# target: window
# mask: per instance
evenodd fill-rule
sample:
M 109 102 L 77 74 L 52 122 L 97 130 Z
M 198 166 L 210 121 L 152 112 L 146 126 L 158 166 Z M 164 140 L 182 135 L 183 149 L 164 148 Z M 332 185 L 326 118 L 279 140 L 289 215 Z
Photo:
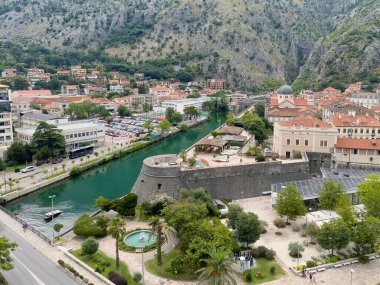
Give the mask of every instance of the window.
M 343 129 L 343 133 L 346 133 L 346 129 Z
M 354 131 L 355 134 L 359 132 L 358 131 L 356 128 Z
M 366 133 L 369 134 L 369 129 L 366 129 Z
M 79 132 L 78 137 L 81 137 L 82 134 L 80 133 Z
M 158 184 L 157 187 L 159 191 L 162 187 L 162 184 Z
M 358 149 L 354 149 L 353 152 L 353 154 L 358 154 Z
M 321 140 L 320 142 L 320 146 L 323 147 L 327 147 L 327 140 Z
M 89 132 L 86 132 L 86 136 L 89 136 Z
M 77 138 L 77 134 L 74 134 L 74 137 Z
M 299 145 L 299 139 L 296 139 L 296 145 Z
M 360 129 L 360 133 L 363 134 L 363 129 Z
M 70 138 L 73 138 L 73 134 L 70 134 Z
M 308 140 L 305 140 L 305 146 L 308 146 Z
M 287 145 L 290 145 L 290 139 L 287 139 Z
M 340 133 L 340 129 L 338 129 L 338 133 Z

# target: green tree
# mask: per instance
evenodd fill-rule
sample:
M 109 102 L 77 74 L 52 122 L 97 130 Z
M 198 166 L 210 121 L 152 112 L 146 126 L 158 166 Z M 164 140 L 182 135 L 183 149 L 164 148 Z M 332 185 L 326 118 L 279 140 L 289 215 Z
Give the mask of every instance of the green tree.
M 325 182 L 323 186 L 322 191 L 319 192 L 319 206 L 325 209 L 331 210 L 335 209 L 339 199 L 341 195 L 345 194 L 345 192 L 342 184 L 336 182 L 332 179 L 330 179 Z
M 135 209 L 137 205 L 138 196 L 134 193 L 131 192 L 129 193 L 123 197 L 116 199 L 112 201 L 112 209 L 121 215 L 126 216 L 134 216 L 135 214 Z
M 13 251 L 18 245 L 15 243 L 10 242 L 6 237 L 0 236 L 0 268 L 1 270 L 5 270 L 7 271 L 12 269 L 13 267 L 12 263 L 12 259 L 10 256 L 11 251 Z
M 120 105 L 117 109 L 117 111 L 119 115 L 119 116 L 124 117 L 129 117 L 133 114 L 132 113 L 126 106 L 123 105 Z
M 56 223 L 54 226 L 54 231 L 57 232 L 58 235 L 59 233 L 64 226 L 62 226 L 64 225 L 60 223 Z
M 332 220 L 327 223 L 323 224 L 317 236 L 317 242 L 323 249 L 330 250 L 332 255 L 334 254 L 334 250 L 339 250 L 346 247 L 350 240 L 350 231 L 346 224 L 343 220 L 339 218 L 339 219 Z
M 233 269 L 234 261 L 230 253 L 223 248 L 216 249 L 214 247 L 209 254 L 209 258 L 200 260 L 207 265 L 199 270 L 195 273 L 200 273 L 199 280 L 206 281 L 210 285 L 237 285 L 237 272 Z
M 359 256 L 361 256 L 367 254 L 372 253 L 375 247 L 378 236 L 375 230 L 372 229 L 370 224 L 368 224 L 365 220 L 358 223 L 353 227 L 352 234 L 352 240 L 355 244 L 355 248 Z
M 335 208 L 336 213 L 351 227 L 352 227 L 352 225 L 356 223 L 356 219 L 353 205 L 352 204 L 348 197 L 348 195 L 342 194 L 344 195 L 340 195 Z
M 83 242 L 81 246 L 81 250 L 82 254 L 87 255 L 91 255 L 95 254 L 98 250 L 99 246 L 99 242 L 94 238 L 93 237 L 89 237 Z
M 245 242 L 247 247 L 249 246 L 247 245 L 255 242 L 259 239 L 262 232 L 263 232 L 263 228 L 256 214 L 252 213 L 243 213 L 238 216 L 238 219 L 236 223 L 235 237 L 241 242 Z
M 155 233 L 157 237 L 156 241 L 157 249 L 157 265 L 160 266 L 162 265 L 162 260 L 161 247 L 163 243 L 164 239 L 168 239 L 176 233 L 175 229 L 167 224 L 164 219 L 157 217 L 152 217 L 149 221 L 149 226 L 151 227 L 152 233 Z
M 40 122 L 37 127 L 35 132 L 34 132 L 31 144 L 34 150 L 40 150 L 44 148 L 48 148 L 50 152 L 50 156 L 51 156 L 57 153 L 61 154 L 61 155 L 65 153 L 65 140 L 63 136 L 57 126 L 49 124 L 45 122 Z
M 116 257 L 116 268 L 119 268 L 120 261 L 119 258 L 119 242 L 120 238 L 124 236 L 126 233 L 125 229 L 126 225 L 126 223 L 124 219 L 120 218 L 115 218 L 111 220 L 110 220 L 107 228 L 107 232 L 115 239 Z
M 279 218 L 276 218 L 274 221 L 274 224 L 277 228 L 279 233 L 280 231 L 281 228 L 285 228 L 286 227 L 286 223 L 283 219 Z
M 73 231 L 75 234 L 81 237 L 88 237 L 92 236 L 97 237 L 103 237 L 107 235 L 107 225 L 109 220 L 107 217 L 103 216 L 90 217 L 89 215 L 83 215 L 77 219 L 74 224 Z
M 315 222 L 310 222 L 312 223 L 308 223 L 305 229 L 305 233 L 310 237 L 312 241 L 314 241 L 318 235 L 320 228 Z
M 29 146 L 20 142 L 13 142 L 10 146 L 7 152 L 7 161 L 14 161 L 20 164 L 30 161 L 31 161 L 31 154 Z
M 172 115 L 171 120 L 172 120 L 171 123 L 176 123 L 176 124 L 182 121 L 182 117 L 181 113 L 177 112 L 176 112 Z
M 241 206 L 237 204 L 232 203 L 230 204 L 229 205 L 229 210 L 227 216 L 228 220 L 227 223 L 228 227 L 233 228 L 231 229 L 236 229 L 236 225 L 240 215 L 243 214 L 243 210 Z
M 29 88 L 29 84 L 27 80 L 24 78 L 18 76 L 13 78 L 13 89 L 16 90 L 27 90 Z
M 302 197 L 294 184 L 288 184 L 282 192 L 278 193 L 276 200 L 276 211 L 281 217 L 286 216 L 287 218 L 287 224 L 289 220 L 294 220 L 298 218 L 296 217 L 302 216 L 306 214 L 306 209 Z
M 170 107 L 168 107 L 165 112 L 165 116 L 166 118 L 169 122 L 173 123 L 172 118 L 172 117 L 175 112 L 174 108 Z
M 302 256 L 302 252 L 305 250 L 303 246 L 298 242 L 292 242 L 288 244 L 289 255 L 295 258 L 297 257 L 301 257 Z
M 369 215 L 376 217 L 376 218 L 380 218 L 380 182 L 380 176 L 378 175 L 368 175 L 366 181 L 363 182 L 358 185 L 358 190 L 356 194 L 356 195 L 363 203 Z
M 254 107 L 255 113 L 262 118 L 265 117 L 265 106 L 264 102 L 260 102 L 262 101 L 258 102 L 254 105 Z
M 161 133 L 165 133 L 170 130 L 170 126 L 171 126 L 170 122 L 166 120 L 162 120 L 158 125 L 158 127 L 161 131 Z
M 190 117 L 198 117 L 200 114 L 197 108 L 193 106 L 186 106 L 184 109 L 184 114 L 185 114 Z
M 143 128 L 147 129 L 148 133 L 150 134 L 154 129 L 153 125 L 152 127 L 152 123 L 151 121 L 147 121 L 143 124 Z
M 268 138 L 268 136 L 266 126 L 262 118 L 260 118 L 257 114 L 253 114 L 253 113 L 248 111 L 243 114 L 242 119 L 243 124 L 244 128 L 250 132 L 251 134 L 255 135 L 255 138 L 260 142 Z
M 143 85 L 139 85 L 138 88 L 138 93 L 141 94 L 147 94 L 149 91 L 149 87 L 147 85 L 141 84 Z

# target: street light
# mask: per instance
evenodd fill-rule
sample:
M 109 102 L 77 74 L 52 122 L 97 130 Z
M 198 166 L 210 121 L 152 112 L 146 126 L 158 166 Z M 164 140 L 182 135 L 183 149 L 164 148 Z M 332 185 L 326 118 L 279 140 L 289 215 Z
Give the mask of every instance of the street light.
M 56 196 L 57 195 L 52 195 L 48 197 L 51 199 L 51 208 L 52 222 L 54 218 L 53 207 L 54 203 L 53 205 L 53 200 Z M 51 246 L 53 246 L 54 240 L 54 223 L 52 223 L 53 225 L 53 236 L 51 242 Z
M 145 240 L 143 234 L 141 234 L 140 240 L 142 247 L 142 252 L 141 250 L 142 254 L 142 284 L 144 284 L 144 242 Z
M 351 278 L 350 284 L 352 285 L 352 278 L 353 274 L 355 271 L 351 268 L 350 272 Z

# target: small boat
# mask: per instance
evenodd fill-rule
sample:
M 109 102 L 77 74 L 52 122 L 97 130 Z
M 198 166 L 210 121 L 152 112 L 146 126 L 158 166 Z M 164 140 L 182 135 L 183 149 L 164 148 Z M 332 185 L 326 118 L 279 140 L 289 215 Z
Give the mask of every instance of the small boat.
M 63 212 L 59 210 L 53 210 L 55 211 L 51 211 L 47 213 L 45 213 L 44 218 L 45 221 L 48 222 L 52 220 L 54 218 L 58 216 Z

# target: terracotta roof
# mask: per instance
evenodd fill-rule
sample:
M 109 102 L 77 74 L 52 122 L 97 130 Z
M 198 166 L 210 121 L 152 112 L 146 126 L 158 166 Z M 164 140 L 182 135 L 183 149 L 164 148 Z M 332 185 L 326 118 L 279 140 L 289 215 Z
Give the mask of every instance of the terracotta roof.
M 299 106 L 304 106 L 308 105 L 307 103 L 307 99 L 301 98 L 294 98 L 293 101 L 294 105 Z
M 90 97 L 81 95 L 77 95 L 79 96 L 69 96 L 65 97 L 67 98 L 69 102 L 80 102 L 86 100 L 90 100 Z
M 41 108 L 44 110 L 47 110 L 60 109 L 59 107 L 55 106 L 52 104 L 47 104 Z
M 338 115 L 334 115 L 332 118 L 333 125 L 336 127 L 380 127 L 380 121 L 377 120 L 371 117 L 363 116 Z
M 111 101 L 107 98 L 95 98 L 91 99 L 92 102 L 96 104 L 99 103 L 110 103 Z
M 64 85 L 63 87 L 67 89 L 79 89 L 79 85 Z
M 152 93 L 153 92 L 162 91 L 168 91 L 168 92 L 172 90 L 173 89 L 163 86 L 157 86 L 159 87 L 155 87 L 151 88 Z
M 380 105 L 375 105 L 377 106 L 374 106 L 370 109 L 376 113 L 380 113 Z
M 126 96 L 128 97 L 124 97 L 116 98 L 113 100 L 116 102 L 129 102 L 130 101 L 130 97 Z
M 335 92 L 339 93 L 339 90 L 332 87 L 328 87 L 322 90 L 325 92 L 329 92 L 327 93 Z
M 51 91 L 49 90 L 20 90 L 18 91 L 14 91 L 13 94 L 15 96 L 36 96 L 47 95 L 51 95 Z
M 380 150 L 380 140 L 372 139 L 355 139 L 343 138 L 339 138 L 338 137 L 336 145 L 335 143 L 335 148 L 355 149 L 370 150 Z
M 307 117 L 298 117 L 294 119 L 284 122 L 277 122 L 280 126 L 285 127 L 308 128 L 315 128 L 328 129 L 333 128 L 333 126 L 329 124 L 317 119 L 310 116 L 305 116 Z

